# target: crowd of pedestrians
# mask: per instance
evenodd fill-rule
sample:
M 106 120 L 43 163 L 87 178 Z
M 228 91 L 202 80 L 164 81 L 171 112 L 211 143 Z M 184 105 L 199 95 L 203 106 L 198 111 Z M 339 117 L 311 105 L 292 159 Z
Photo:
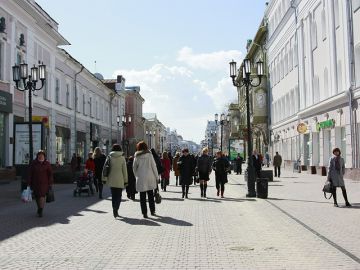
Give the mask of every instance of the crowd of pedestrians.
M 84 174 L 91 176 L 93 180 L 90 185 L 93 194 L 92 185 L 93 184 L 100 200 L 103 198 L 103 185 L 110 187 L 113 213 L 114 218 L 119 217 L 119 210 L 122 198 L 122 193 L 125 188 L 128 199 L 135 200 L 135 196 L 139 192 L 141 212 L 144 218 L 148 218 L 147 200 L 151 216 L 156 214 L 155 197 L 159 197 L 159 184 L 163 192 L 167 192 L 167 187 L 170 183 L 171 170 L 175 179 L 175 186 L 181 185 L 183 199 L 189 199 L 189 186 L 198 183 L 200 188 L 200 198 L 207 198 L 207 189 L 212 171 L 214 171 L 215 177 L 216 195 L 224 199 L 225 188 L 231 168 L 230 160 L 219 150 L 214 157 L 210 156 L 208 148 L 202 149 L 201 154 L 194 157 L 187 148 L 175 154 L 174 159 L 169 152 L 161 152 L 161 159 L 154 149 L 149 149 L 145 141 L 140 141 L 136 146 L 136 152 L 126 160 L 120 145 L 114 144 L 110 153 L 106 157 L 100 148 L 96 147 L 93 153 L 89 153 L 88 158 L 85 163 Z M 45 151 L 40 150 L 29 167 L 28 184 L 32 191 L 36 201 L 38 217 L 42 217 L 47 195 L 52 188 L 53 182 L 53 175 L 50 163 L 46 159 Z M 348 200 L 343 177 L 345 168 L 343 159 L 339 148 L 334 148 L 332 157 L 329 162 L 328 179 L 332 184 L 332 193 L 334 201 L 334 206 L 338 206 L 336 192 L 337 187 L 341 188 L 347 207 L 351 206 Z M 254 149 L 251 159 L 257 177 L 261 177 L 262 166 L 269 166 L 270 157 L 267 152 L 264 157 Z M 81 175 L 81 159 L 74 154 L 70 164 L 73 175 Z M 275 177 L 280 177 L 282 161 L 281 155 L 276 151 L 273 161 Z M 243 157 L 239 154 L 233 161 L 234 170 L 238 174 L 242 174 Z

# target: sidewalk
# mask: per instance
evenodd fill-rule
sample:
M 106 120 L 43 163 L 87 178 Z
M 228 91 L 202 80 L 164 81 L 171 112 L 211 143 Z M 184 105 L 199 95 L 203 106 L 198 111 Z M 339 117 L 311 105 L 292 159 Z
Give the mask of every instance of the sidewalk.
M 99 201 L 96 197 L 72 197 L 73 185 L 55 185 L 56 202 L 47 205 L 42 219 L 35 217 L 35 204 L 22 204 L 20 200 L 9 207 L 0 209 L 0 269 L 215 269 L 337 269 L 360 269 L 360 242 L 358 228 L 360 221 L 359 183 L 347 182 L 350 200 L 354 208 L 334 208 L 331 201 L 324 200 L 321 190 L 324 181 L 323 177 L 304 174 L 293 174 L 285 171 L 280 179 L 276 178 L 269 186 L 269 199 L 245 198 L 246 188 L 242 175 L 229 175 L 229 182 L 226 186 L 225 199 L 217 197 L 212 174 L 208 190 L 208 199 L 201 199 L 199 185 L 190 187 L 189 199 L 181 200 L 181 188 L 170 184 L 167 192 L 162 192 L 163 200 L 156 210 L 158 216 L 147 219 L 142 218 L 139 202 L 123 200 L 119 213 L 122 217 L 116 220 L 112 216 L 111 203 L 108 188 L 106 188 L 107 199 Z

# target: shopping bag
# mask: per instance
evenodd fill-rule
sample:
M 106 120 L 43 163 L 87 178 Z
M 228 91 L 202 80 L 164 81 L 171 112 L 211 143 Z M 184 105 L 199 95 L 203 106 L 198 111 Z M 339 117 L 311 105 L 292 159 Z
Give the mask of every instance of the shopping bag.
M 25 203 L 31 202 L 32 200 L 32 193 L 30 187 L 26 187 L 28 188 L 24 190 L 23 191 L 21 195 L 21 200 Z
M 46 203 L 49 203 L 55 201 L 54 192 L 52 188 L 51 187 L 46 195 Z

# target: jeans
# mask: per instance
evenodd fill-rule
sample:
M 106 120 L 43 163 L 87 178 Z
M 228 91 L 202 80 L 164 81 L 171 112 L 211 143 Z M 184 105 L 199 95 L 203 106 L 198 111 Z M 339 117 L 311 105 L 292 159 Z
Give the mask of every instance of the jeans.
M 119 209 L 122 197 L 122 188 L 117 188 L 111 187 L 112 201 L 112 206 L 113 210 L 117 210 Z
M 147 190 L 149 191 L 141 192 L 140 193 L 140 202 L 141 210 L 143 215 L 147 214 L 146 196 L 147 193 L 148 198 L 149 206 L 151 214 L 155 212 L 155 209 L 154 194 L 153 190 Z
M 274 167 L 275 173 L 275 177 L 280 177 L 280 166 L 276 166 Z

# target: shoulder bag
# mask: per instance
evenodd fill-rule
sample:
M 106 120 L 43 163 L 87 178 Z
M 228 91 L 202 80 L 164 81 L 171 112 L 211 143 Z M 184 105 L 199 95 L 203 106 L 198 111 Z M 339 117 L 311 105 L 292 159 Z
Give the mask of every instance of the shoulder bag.
M 323 187 L 322 191 L 324 192 L 324 196 L 326 199 L 330 199 L 332 196 L 332 190 L 333 188 L 331 180 L 327 179 Z M 328 197 L 327 198 L 326 193 L 330 193 L 330 196 Z

